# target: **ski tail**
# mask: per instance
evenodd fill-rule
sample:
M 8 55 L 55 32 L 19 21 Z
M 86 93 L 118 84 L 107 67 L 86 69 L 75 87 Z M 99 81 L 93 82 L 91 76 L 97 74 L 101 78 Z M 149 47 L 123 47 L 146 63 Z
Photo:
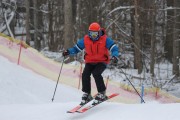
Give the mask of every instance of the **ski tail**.
M 114 93 L 109 96 L 108 95 L 108 99 L 110 99 L 119 95 L 119 93 Z

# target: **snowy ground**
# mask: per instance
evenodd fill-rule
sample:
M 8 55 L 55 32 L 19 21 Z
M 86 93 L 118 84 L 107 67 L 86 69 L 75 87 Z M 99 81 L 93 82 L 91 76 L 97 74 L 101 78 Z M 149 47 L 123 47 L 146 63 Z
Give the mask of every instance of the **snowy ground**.
M 65 112 L 70 109 L 74 106 L 79 102 L 81 98 L 82 92 L 70 87 L 60 84 L 56 92 L 55 100 L 52 104 L 51 99 L 53 95 L 54 89 L 56 83 L 46 78 L 36 74 L 28 69 L 25 69 L 13 63 L 10 63 L 7 59 L 0 56 L 0 120 L 95 120 L 99 119 L 104 120 L 161 120 L 179 120 L 180 103 L 166 104 L 159 104 L 158 102 L 154 101 L 144 104 L 132 104 L 114 103 L 106 102 L 87 112 L 82 114 L 79 113 L 71 114 Z

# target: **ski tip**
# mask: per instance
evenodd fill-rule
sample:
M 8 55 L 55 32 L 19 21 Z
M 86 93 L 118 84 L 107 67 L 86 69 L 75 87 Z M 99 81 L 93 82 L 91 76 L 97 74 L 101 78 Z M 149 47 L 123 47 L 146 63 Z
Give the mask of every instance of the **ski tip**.
M 68 111 L 66 112 L 68 113 L 72 113 L 74 112 Z
M 113 94 L 112 94 L 109 96 L 107 97 L 110 99 L 119 95 L 119 93 L 115 93 Z
M 113 94 L 112 94 L 109 96 L 107 97 L 111 98 L 119 95 L 119 93 L 115 93 Z

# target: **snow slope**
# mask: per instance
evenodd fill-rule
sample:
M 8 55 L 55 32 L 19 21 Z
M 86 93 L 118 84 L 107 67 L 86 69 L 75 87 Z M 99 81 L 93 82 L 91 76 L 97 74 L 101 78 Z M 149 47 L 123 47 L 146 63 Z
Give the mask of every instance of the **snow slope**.
M 6 58 L 10 61 L 14 63 L 19 63 L 19 65 L 36 73 L 52 80 L 56 81 L 59 74 L 59 71 L 62 64 L 60 63 L 47 58 L 36 50 L 30 47 L 26 48 L 22 47 L 20 58 L 20 62 L 18 62 L 20 47 L 20 40 L 15 41 L 11 41 L 12 39 L 7 36 L 3 35 L 0 32 L 0 55 Z M 109 94 L 115 92 L 122 94 L 121 95 L 109 101 L 114 101 L 122 103 L 138 103 L 141 101 L 138 95 L 137 95 L 132 87 L 126 79 L 121 73 L 121 71 L 117 70 L 113 70 L 109 69 L 111 70 L 106 70 L 103 74 L 105 82 L 108 83 L 107 86 L 107 94 Z M 71 65 L 64 64 L 61 76 L 60 83 L 80 89 L 82 86 L 78 84 L 81 83 L 81 78 L 80 80 L 81 72 L 81 68 L 82 68 L 81 64 Z M 149 100 L 151 101 L 155 99 L 162 103 L 171 103 L 180 102 L 180 99 L 168 94 L 165 92 L 158 89 L 154 87 L 149 88 L 145 86 L 145 95 L 144 97 L 146 101 Z M 96 94 L 97 93 L 97 89 L 95 83 L 92 76 L 92 94 Z M 54 53 L 47 51 L 49 54 L 55 56 L 60 60 L 62 59 L 61 54 L 59 53 L 54 54 Z M 136 88 L 138 89 L 141 83 L 140 83 L 133 78 L 131 79 Z M 136 70 L 131 70 L 130 69 L 129 74 L 137 74 Z M 175 91 L 179 94 L 179 92 L 176 88 L 172 90 Z M 175 88 L 174 84 L 172 88 Z M 24 44 L 23 46 L 28 46 Z M 4 36 L 6 37 L 1 37 Z
M 88 113 L 80 114 L 81 113 L 69 114 L 65 112 L 70 109 L 74 106 L 80 101 L 82 92 L 76 89 L 65 85 L 59 84 L 56 93 L 55 100 L 52 104 L 51 100 L 54 90 L 55 85 L 56 83 L 27 69 L 22 68 L 22 67 L 10 62 L 4 57 L 0 56 L 0 120 L 99 120 L 97 119 L 106 120 L 153 120 L 179 120 L 180 103 L 165 104 L 161 104 L 155 101 L 149 102 L 145 104 L 132 104 L 114 103 L 106 102 L 87 112 Z

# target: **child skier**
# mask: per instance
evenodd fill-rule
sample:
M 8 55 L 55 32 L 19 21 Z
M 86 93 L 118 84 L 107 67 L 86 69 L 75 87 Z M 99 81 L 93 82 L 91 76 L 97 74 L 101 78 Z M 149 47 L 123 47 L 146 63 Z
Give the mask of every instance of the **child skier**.
M 84 93 L 82 97 L 81 105 L 82 104 L 84 104 L 88 102 L 94 98 L 91 95 L 91 81 L 90 77 L 92 73 L 93 76 L 97 87 L 98 93 L 95 98 L 95 101 L 93 102 L 97 103 L 101 102 L 107 99 L 106 93 L 106 89 L 102 75 L 101 75 L 106 68 L 106 65 L 110 62 L 110 58 L 109 51 L 111 52 L 111 60 L 113 63 L 117 63 L 118 61 L 118 54 L 119 56 L 118 48 L 112 39 L 108 37 L 107 36 L 104 29 L 100 27 L 101 26 L 97 23 L 95 22 L 89 25 L 88 35 L 86 35 L 78 41 L 76 45 L 73 47 L 68 49 L 63 52 L 63 56 L 71 55 L 76 54 L 84 49 L 85 49 L 85 53 L 84 57 L 85 61 L 85 67 L 82 74 L 82 90 Z

